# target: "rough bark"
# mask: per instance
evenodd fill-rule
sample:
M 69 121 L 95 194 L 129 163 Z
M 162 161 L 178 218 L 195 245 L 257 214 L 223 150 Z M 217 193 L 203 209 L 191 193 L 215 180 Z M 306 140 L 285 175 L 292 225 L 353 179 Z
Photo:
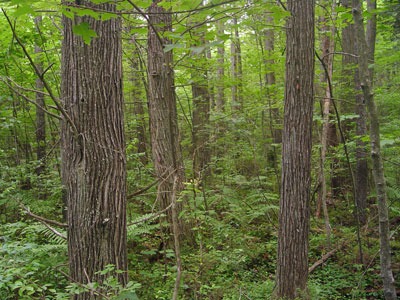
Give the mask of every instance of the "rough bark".
M 240 42 L 238 27 L 237 18 L 233 18 L 233 24 L 234 28 L 233 37 L 231 41 L 231 74 L 233 83 L 231 89 L 231 106 L 233 115 L 236 115 L 238 111 L 242 108 L 243 102 L 243 93 L 242 89 L 243 89 L 241 81 L 242 77 L 241 49 Z
M 45 112 L 37 107 L 36 108 L 36 138 L 37 146 L 36 150 L 37 156 L 37 160 L 39 161 L 39 165 L 35 170 L 37 175 L 42 174 L 45 168 L 46 144 L 46 125 Z M 42 72 L 43 68 L 43 65 L 41 61 L 41 54 L 43 51 L 38 43 L 36 43 L 35 48 L 35 52 L 38 56 L 37 68 Z M 36 102 L 37 106 L 41 107 L 45 107 L 44 96 L 43 94 L 36 92 Z M 38 77 L 36 80 L 36 90 L 42 91 L 44 87 L 42 82 Z M 35 24 L 38 29 L 42 21 L 42 16 L 35 17 Z
M 380 258 L 381 276 L 383 280 L 383 289 L 385 300 L 393 300 L 397 299 L 391 263 L 391 259 L 389 229 L 389 223 L 387 202 L 386 185 L 382 160 L 380 144 L 380 134 L 378 112 L 374 101 L 371 77 L 371 73 L 368 67 L 368 61 L 370 57 L 365 35 L 362 14 L 362 8 L 360 0 L 352 0 L 352 12 L 354 21 L 354 25 L 356 45 L 356 51 L 358 55 L 358 59 L 360 82 L 365 101 L 368 109 L 368 113 L 370 120 L 370 138 L 373 176 L 374 176 L 378 205 L 379 225 L 380 247 Z
M 367 159 L 368 155 L 366 147 L 368 143 L 361 139 L 367 135 L 367 114 L 361 87 L 359 73 L 359 69 L 357 66 L 357 61 L 352 55 L 356 53 L 354 37 L 355 35 L 353 24 L 346 24 L 348 25 L 342 29 L 342 50 L 346 53 L 352 54 L 344 56 L 342 62 L 345 68 L 349 68 L 344 72 L 345 76 L 345 81 L 351 82 L 353 78 L 353 88 L 351 85 L 347 88 L 352 91 L 348 93 L 348 97 L 355 97 L 356 108 L 355 113 L 359 116 L 356 120 L 356 135 L 361 138 L 356 138 L 356 151 L 355 188 L 356 189 L 355 193 L 356 197 L 355 202 L 357 207 L 360 224 L 365 224 L 366 220 L 366 213 L 368 190 L 368 177 L 369 171 Z M 350 7 L 350 0 L 343 1 L 343 6 Z
M 310 204 L 310 186 L 311 180 L 310 175 L 312 136 L 313 99 L 314 57 L 314 1 L 304 1 L 288 0 L 287 7 L 292 16 L 287 20 L 285 98 L 282 149 L 282 168 L 281 191 L 278 242 L 278 251 L 275 296 L 291 300 L 297 297 L 308 299 L 307 279 L 308 275 L 309 216 Z
M 155 0 L 149 8 L 149 18 L 150 22 L 154 26 L 149 26 L 148 41 L 148 77 L 150 132 L 152 149 L 152 155 L 157 175 L 162 179 L 159 184 L 157 197 L 161 210 L 166 208 L 172 203 L 173 173 L 177 173 L 177 195 L 184 189 L 183 184 L 185 180 L 183 161 L 180 145 L 176 103 L 174 87 L 173 55 L 172 51 L 164 52 L 163 46 L 170 43 L 169 39 L 163 36 L 164 33 L 172 31 L 172 22 L 171 15 L 165 13 L 165 9 L 157 4 L 162 1 Z M 183 203 L 179 201 L 176 205 L 176 210 L 179 215 L 183 208 Z M 168 223 L 172 225 L 173 221 L 171 211 L 168 209 L 167 216 Z M 183 220 L 180 219 L 179 229 L 183 232 Z
M 126 227 L 126 163 L 124 129 L 122 77 L 121 20 L 116 18 L 105 21 L 96 20 L 88 16 L 79 17 L 75 15 L 74 21 L 63 15 L 64 37 L 62 44 L 62 71 L 61 90 L 63 107 L 74 125 L 64 119 L 61 124 L 61 139 L 64 182 L 66 186 L 68 237 L 68 252 L 71 281 L 86 284 L 97 281 L 101 286 L 105 276 L 96 273 L 112 263 L 116 269 L 126 271 L 120 274 L 114 274 L 122 285 L 127 284 Z M 85 44 L 80 36 L 73 35 L 72 26 L 86 22 L 99 36 L 92 39 L 90 45 Z M 82 5 L 115 12 L 115 5 L 109 4 L 96 5 L 88 1 L 82 1 Z M 89 293 L 82 293 L 71 297 L 76 300 L 91 299 L 101 299 L 103 297 Z M 63 1 L 64 6 L 72 3 Z

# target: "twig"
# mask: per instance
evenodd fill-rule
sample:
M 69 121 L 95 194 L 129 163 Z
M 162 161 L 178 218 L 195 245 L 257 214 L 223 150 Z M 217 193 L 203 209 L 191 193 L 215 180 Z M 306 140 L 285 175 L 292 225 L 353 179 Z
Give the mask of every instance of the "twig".
M 30 212 L 29 208 L 25 207 L 19 200 L 13 197 L 12 197 L 23 209 L 25 214 L 26 214 L 36 219 L 48 228 L 48 229 L 61 238 L 65 239 L 66 241 L 67 237 L 66 236 L 59 232 L 55 229 L 51 227 L 48 223 L 51 223 L 58 226 L 62 226 L 67 225 L 55 221 L 46 219 L 42 217 L 36 215 Z
M 56 106 L 66 120 L 70 125 L 75 135 L 75 138 L 78 139 L 79 133 L 76 126 L 69 115 L 67 113 L 63 108 L 57 99 L 54 95 L 50 87 L 37 66 L 21 41 L 16 33 L 15 29 L 13 26 L 11 21 L 3 8 L 1 8 L 2 11 L 8 22 L 13 34 L 13 36 L 22 49 L 25 55 L 28 59 L 30 63 L 36 74 L 42 82 L 50 97 L 53 101 Z
M 53 113 L 47 110 L 38 104 L 34 101 L 28 98 L 28 97 L 21 93 L 17 90 L 11 85 L 2 77 L 0 75 L 0 80 L 1 80 L 13 91 L 19 96 L 26 100 L 28 102 L 35 105 L 37 107 L 49 115 L 59 120 L 63 119 L 60 116 Z
M 129 3 L 143 16 L 148 23 L 150 27 L 151 27 L 155 34 L 162 48 L 164 48 L 164 43 L 161 37 L 160 36 L 158 31 L 150 21 L 149 17 L 136 5 L 130 0 L 127 0 L 128 2 Z
M 246 299 L 251 300 L 252 300 L 247 294 L 242 291 L 242 287 L 240 287 L 240 289 L 235 286 L 235 288 L 239 291 L 240 295 L 240 299 L 242 295 L 246 297 Z
M 42 222 L 43 222 L 55 225 L 61 227 L 65 228 L 69 226 L 68 225 L 64 223 L 62 223 L 52 220 L 47 219 L 39 216 L 32 213 L 29 208 L 24 205 L 20 200 L 12 196 L 13 199 L 24 209 L 24 213 Z
M 102 297 L 107 300 L 111 300 L 111 298 L 99 291 L 77 281 L 64 272 L 60 270 L 59 271 L 59 267 L 64 266 L 67 264 L 63 264 L 55 267 L 55 269 L 65 276 L 69 281 L 75 283 L 81 287 L 90 291 L 91 293 L 96 294 Z
M 345 55 L 357 58 L 360 56 L 355 54 L 343 52 L 331 52 L 326 54 L 322 57 L 323 60 L 326 56 L 338 54 L 339 55 Z
M 286 10 L 288 9 L 286 7 L 281 0 L 278 0 L 279 3 L 285 11 Z
M 26 88 L 17 84 L 15 81 L 10 78 L 11 77 L 6 76 L 5 78 L 9 81 L 11 82 L 18 88 L 25 91 L 37 93 L 46 96 L 51 96 L 47 93 L 39 90 L 34 89 Z M 5 82 L 4 78 L 1 75 L 0 77 L 3 82 Z M 57 100 L 59 100 L 58 98 Z
M 127 226 L 130 226 L 147 221 L 152 219 L 162 214 L 168 210 L 172 207 L 172 203 L 164 209 L 148 217 L 144 218 L 141 219 L 134 222 L 128 224 Z
M 157 179 L 153 182 L 147 186 L 128 195 L 127 198 L 128 199 L 130 199 L 143 193 L 147 191 L 158 183 L 161 179 L 162 178 L 159 178 Z

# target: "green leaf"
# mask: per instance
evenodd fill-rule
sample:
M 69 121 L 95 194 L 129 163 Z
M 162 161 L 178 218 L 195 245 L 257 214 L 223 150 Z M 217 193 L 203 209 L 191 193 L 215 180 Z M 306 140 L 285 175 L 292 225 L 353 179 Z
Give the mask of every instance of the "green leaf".
M 165 45 L 164 50 L 163 50 L 165 53 L 170 51 L 176 48 L 182 48 L 186 46 L 183 44 L 167 44 L 169 45 Z
M 115 300 L 126 300 L 124 299 L 133 300 L 139 300 L 139 299 L 135 292 L 131 291 L 122 291 L 120 295 L 115 298 Z
M 74 13 L 69 10 L 69 9 L 64 8 L 62 9 L 61 10 L 62 14 L 72 20 L 74 19 Z
M 81 36 L 85 43 L 89 45 L 90 45 L 91 39 L 93 37 L 97 37 L 97 33 L 93 30 L 90 28 L 88 23 L 82 23 L 78 25 L 74 25 L 72 29 L 74 34 Z
M 214 46 L 219 45 L 223 43 L 224 42 L 220 40 L 216 40 L 216 41 L 210 43 L 202 44 L 204 45 L 188 48 L 197 54 L 198 54 L 205 50 L 203 49 L 209 48 Z
M 24 4 L 24 5 L 19 6 L 16 10 L 14 14 L 14 17 L 17 17 L 28 14 L 32 14 L 35 12 L 29 4 L 27 5 Z

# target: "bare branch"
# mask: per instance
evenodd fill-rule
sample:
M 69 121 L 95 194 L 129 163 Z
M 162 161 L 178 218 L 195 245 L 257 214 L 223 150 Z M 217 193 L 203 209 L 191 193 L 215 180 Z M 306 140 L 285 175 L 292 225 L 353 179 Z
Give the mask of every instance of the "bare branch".
M 81 287 L 87 290 L 96 295 L 98 295 L 102 297 L 107 300 L 111 300 L 111 298 L 104 294 L 100 291 L 90 287 L 90 286 L 83 284 L 77 281 L 64 272 L 58 269 L 62 266 L 65 266 L 69 264 L 63 264 L 55 267 L 55 269 L 65 276 L 71 282 L 75 283 Z
M 172 203 L 164 209 L 148 217 L 144 218 L 141 219 L 134 222 L 128 224 L 127 226 L 131 226 L 137 224 L 150 220 L 157 217 L 158 216 L 164 213 L 172 207 Z
M 311 274 L 315 269 L 321 265 L 333 255 L 338 249 L 337 247 L 336 249 L 334 249 L 325 254 L 322 258 L 315 262 L 309 269 L 309 274 Z
M 19 96 L 26 100 L 28 102 L 32 104 L 33 104 L 46 113 L 51 116 L 60 120 L 62 119 L 60 116 L 53 113 L 47 110 L 38 104 L 34 101 L 28 98 L 28 97 L 21 93 L 8 83 L 4 78 L 0 76 L 0 79 L 14 92 Z
M 37 93 L 42 94 L 42 95 L 50 97 L 51 96 L 47 93 L 39 90 L 27 88 L 24 87 L 19 85 L 13 80 L 9 77 L 6 76 L 5 78 L 9 81 L 11 82 L 18 88 L 25 91 Z M 2 76 L 0 76 L 1 80 L 4 82 L 5 82 Z M 59 100 L 58 98 L 57 100 Z
M 52 220 L 47 219 L 39 216 L 32 213 L 29 208 L 24 205 L 20 200 L 12 196 L 12 197 L 20 206 L 24 211 L 24 213 L 42 222 L 43 222 L 55 225 L 60 227 L 64 227 L 64 228 L 68 227 L 68 225 L 64 223 L 62 223 Z
M 79 134 L 79 133 L 76 126 L 69 115 L 67 113 L 62 107 L 58 100 L 57 99 L 54 95 L 50 87 L 44 77 L 28 52 L 25 47 L 25 46 L 19 38 L 14 28 L 10 19 L 3 8 L 1 8 L 2 11 L 8 22 L 13 34 L 13 36 L 22 49 L 25 55 L 28 59 L 30 63 L 36 74 L 42 82 L 50 97 L 53 101 L 56 106 L 66 120 L 70 125 L 74 133 L 76 138 L 78 138 Z

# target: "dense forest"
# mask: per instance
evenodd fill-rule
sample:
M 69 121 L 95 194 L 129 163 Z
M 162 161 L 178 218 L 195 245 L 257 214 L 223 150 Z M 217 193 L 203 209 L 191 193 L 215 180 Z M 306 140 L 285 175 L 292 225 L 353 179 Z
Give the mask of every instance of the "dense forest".
M 29 0 L 9 0 L 0 3 L 0 299 L 75 299 L 145 300 L 162 299 L 256 300 L 267 299 L 400 299 L 400 88 L 400 1 L 396 0 L 224 0 Z

